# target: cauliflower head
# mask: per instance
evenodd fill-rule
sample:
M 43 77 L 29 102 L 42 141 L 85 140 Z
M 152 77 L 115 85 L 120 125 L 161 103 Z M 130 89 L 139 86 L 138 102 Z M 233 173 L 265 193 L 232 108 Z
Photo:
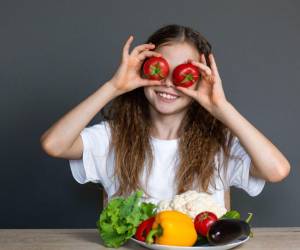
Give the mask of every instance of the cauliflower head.
M 210 211 L 216 214 L 218 218 L 219 218 L 227 212 L 226 208 L 220 205 L 214 200 L 210 194 L 203 192 L 199 192 L 192 190 L 187 191 L 187 192 L 177 195 L 171 200 L 164 200 L 159 202 L 157 210 L 158 212 L 166 210 L 176 210 L 185 213 L 193 219 L 200 213 L 204 211 Z

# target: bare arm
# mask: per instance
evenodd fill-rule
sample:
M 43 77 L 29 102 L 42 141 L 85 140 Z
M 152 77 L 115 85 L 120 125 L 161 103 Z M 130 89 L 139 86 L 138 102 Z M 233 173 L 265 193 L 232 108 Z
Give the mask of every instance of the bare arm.
M 222 83 L 213 54 L 211 53 L 208 57 L 211 66 L 208 66 L 205 56 L 202 54 L 199 61 L 192 61 L 193 65 L 198 66 L 203 76 L 197 90 L 187 88 L 177 87 L 176 88 L 195 99 L 215 117 L 228 127 L 237 137 L 251 158 L 251 167 L 250 171 L 251 175 L 258 177 L 270 182 L 277 182 L 282 180 L 289 175 L 291 167 L 289 162 L 285 156 L 280 152 L 278 148 L 236 110 L 231 103 L 227 101 L 223 88 Z
M 270 182 L 278 182 L 287 177 L 290 171 L 290 163 L 274 144 L 269 140 L 236 110 L 231 103 L 228 102 L 221 105 L 220 109 L 219 118 L 239 139 L 242 145 L 250 156 L 251 158 L 251 165 L 250 172 L 252 176 L 258 177 Z
M 51 126 L 48 130 L 44 132 L 40 139 L 42 147 L 46 153 L 53 157 L 57 157 L 69 159 L 80 159 L 82 156 L 82 152 L 83 146 L 81 137 L 80 133 L 100 110 L 110 101 L 117 96 L 117 92 L 109 81 L 104 84 L 95 92 L 67 113 Z
M 156 46 L 148 44 L 143 44 L 135 47 L 131 53 L 129 53 L 130 44 L 133 40 L 133 36 L 130 36 L 123 47 L 122 59 L 119 67 L 112 79 L 103 84 L 99 89 L 67 113 L 56 122 L 46 131 L 42 135 L 40 139 L 41 145 L 45 152 L 51 156 L 68 159 L 81 159 L 83 149 L 83 145 L 80 133 L 100 110 L 110 101 L 117 96 L 143 86 L 162 85 L 163 81 L 145 79 L 141 77 L 139 72 L 143 61 L 148 57 L 155 56 L 161 56 L 161 54 L 151 50 Z

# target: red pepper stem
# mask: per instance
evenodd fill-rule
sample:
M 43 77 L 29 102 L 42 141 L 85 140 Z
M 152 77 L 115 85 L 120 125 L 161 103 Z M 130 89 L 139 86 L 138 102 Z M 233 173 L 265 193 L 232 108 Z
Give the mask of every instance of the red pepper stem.
M 253 213 L 248 213 L 249 215 L 247 219 L 245 220 L 248 224 L 249 223 L 253 216 Z
M 153 236 L 161 236 L 163 232 L 162 228 L 159 224 L 157 228 L 153 229 L 147 234 L 146 239 L 146 243 L 148 244 L 152 244 L 154 241 Z

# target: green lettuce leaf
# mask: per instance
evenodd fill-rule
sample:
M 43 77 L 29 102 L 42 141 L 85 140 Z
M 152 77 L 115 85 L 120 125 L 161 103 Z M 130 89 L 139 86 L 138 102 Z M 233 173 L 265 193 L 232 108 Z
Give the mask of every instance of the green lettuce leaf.
M 99 233 L 100 237 L 103 239 L 105 246 L 115 248 L 117 248 L 124 244 L 126 241 L 134 235 L 139 224 L 144 220 L 156 214 L 157 207 L 154 203 L 141 202 L 141 198 L 143 194 L 143 190 L 138 190 L 126 198 L 122 197 L 117 197 L 110 200 L 107 205 L 101 213 L 99 218 L 96 223 Z

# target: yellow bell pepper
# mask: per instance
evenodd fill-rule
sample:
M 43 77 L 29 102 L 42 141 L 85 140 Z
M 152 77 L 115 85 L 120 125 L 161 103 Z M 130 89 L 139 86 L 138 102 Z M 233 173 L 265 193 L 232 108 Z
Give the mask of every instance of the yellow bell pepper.
M 150 244 L 154 242 L 157 244 L 165 245 L 182 246 L 192 246 L 196 243 L 197 239 L 197 233 L 194 227 L 193 219 L 187 215 L 181 212 L 174 210 L 165 210 L 167 211 L 162 211 L 156 214 L 154 222 L 152 226 L 152 230 L 148 234 L 146 239 L 146 243 Z M 156 238 L 153 241 L 153 235 Z

